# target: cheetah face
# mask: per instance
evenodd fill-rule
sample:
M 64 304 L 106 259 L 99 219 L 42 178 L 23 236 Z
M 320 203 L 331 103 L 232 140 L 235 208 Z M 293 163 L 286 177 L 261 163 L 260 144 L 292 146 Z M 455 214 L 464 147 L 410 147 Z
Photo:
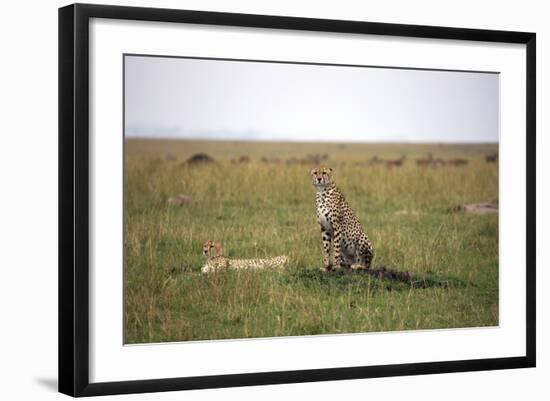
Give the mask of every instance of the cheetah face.
M 223 249 L 220 243 L 216 241 L 208 240 L 203 245 L 203 255 L 208 259 L 213 258 L 219 256 L 221 256 L 223 252 Z
M 311 179 L 313 185 L 318 188 L 323 188 L 330 185 L 332 182 L 331 176 L 333 169 L 329 167 L 315 167 L 310 172 Z

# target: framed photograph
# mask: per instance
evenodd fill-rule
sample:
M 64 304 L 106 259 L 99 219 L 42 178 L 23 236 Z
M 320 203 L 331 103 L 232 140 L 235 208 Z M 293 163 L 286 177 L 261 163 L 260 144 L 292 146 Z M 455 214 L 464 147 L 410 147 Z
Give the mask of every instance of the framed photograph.
M 178 10 L 76 4 L 59 9 L 59 391 L 74 396 L 84 396 L 534 367 L 535 359 L 535 33 Z

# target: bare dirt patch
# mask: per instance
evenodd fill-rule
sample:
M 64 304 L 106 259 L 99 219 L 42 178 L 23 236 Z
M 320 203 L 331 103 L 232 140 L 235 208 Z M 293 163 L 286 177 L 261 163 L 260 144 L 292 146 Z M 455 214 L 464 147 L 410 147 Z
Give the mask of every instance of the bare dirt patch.
M 180 206 L 192 203 L 192 198 L 186 195 L 181 194 L 171 197 L 170 196 L 167 200 L 168 205 L 175 206 Z
M 498 204 L 494 203 L 472 203 L 470 204 L 459 205 L 450 209 L 450 212 L 461 212 L 473 214 L 482 215 L 494 213 L 498 213 Z

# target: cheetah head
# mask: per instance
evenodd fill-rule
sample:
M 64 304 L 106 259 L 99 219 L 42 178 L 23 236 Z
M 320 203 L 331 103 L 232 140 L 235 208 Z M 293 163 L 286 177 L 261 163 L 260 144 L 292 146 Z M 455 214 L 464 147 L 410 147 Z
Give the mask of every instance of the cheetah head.
M 220 256 L 223 254 L 223 249 L 220 243 L 220 242 L 209 240 L 203 244 L 203 255 L 208 259 L 209 259 Z
M 324 188 L 330 185 L 332 182 L 331 176 L 333 169 L 329 167 L 323 167 L 322 166 L 313 168 L 310 172 L 312 183 L 315 187 L 320 188 Z

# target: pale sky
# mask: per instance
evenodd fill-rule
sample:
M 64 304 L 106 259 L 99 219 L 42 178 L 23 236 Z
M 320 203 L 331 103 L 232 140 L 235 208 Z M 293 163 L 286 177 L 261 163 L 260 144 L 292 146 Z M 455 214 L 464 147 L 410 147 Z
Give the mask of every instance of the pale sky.
M 434 71 L 361 67 L 349 67 L 151 57 L 125 56 L 125 130 L 128 137 L 218 139 L 243 140 L 362 142 L 378 141 L 387 142 L 499 142 L 499 75 L 494 73 Z

